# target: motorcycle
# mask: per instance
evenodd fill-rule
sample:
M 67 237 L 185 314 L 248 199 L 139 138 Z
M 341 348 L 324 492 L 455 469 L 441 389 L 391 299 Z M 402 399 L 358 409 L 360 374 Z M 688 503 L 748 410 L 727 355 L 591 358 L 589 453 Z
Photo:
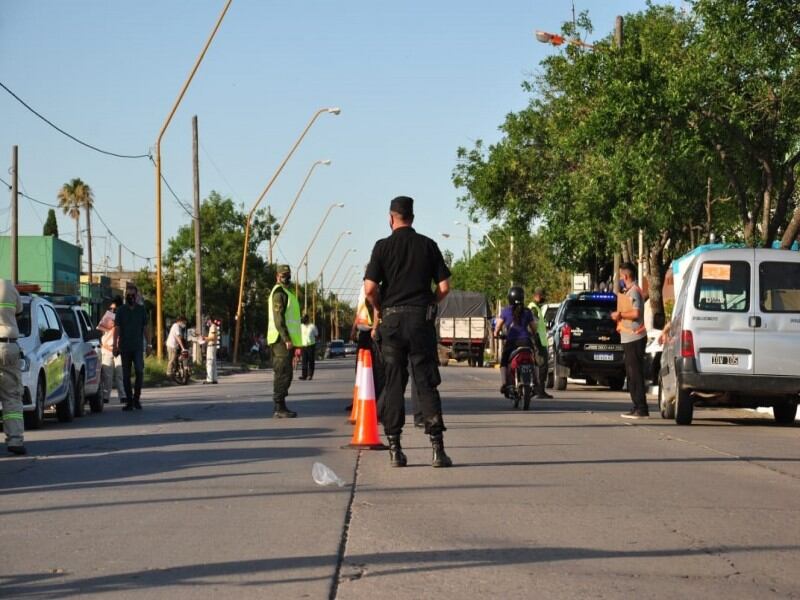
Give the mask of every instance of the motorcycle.
M 523 346 L 515 349 L 511 354 L 509 359 L 508 374 L 507 396 L 512 402 L 513 406 L 516 410 L 522 402 L 522 410 L 529 410 L 535 383 L 535 349 Z
M 173 378 L 175 382 L 181 385 L 185 385 L 188 384 L 191 376 L 191 363 L 188 349 L 182 350 L 173 374 Z

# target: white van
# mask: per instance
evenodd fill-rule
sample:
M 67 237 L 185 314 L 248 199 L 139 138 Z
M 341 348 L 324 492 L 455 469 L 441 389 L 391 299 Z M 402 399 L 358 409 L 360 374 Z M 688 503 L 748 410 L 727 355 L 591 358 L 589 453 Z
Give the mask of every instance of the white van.
M 694 406 L 739 407 L 773 407 L 776 422 L 783 424 L 794 422 L 800 395 L 800 252 L 757 248 L 724 248 L 692 253 L 680 261 L 681 282 L 663 352 L 659 382 L 659 407 L 663 418 L 674 418 L 678 424 L 691 424 Z

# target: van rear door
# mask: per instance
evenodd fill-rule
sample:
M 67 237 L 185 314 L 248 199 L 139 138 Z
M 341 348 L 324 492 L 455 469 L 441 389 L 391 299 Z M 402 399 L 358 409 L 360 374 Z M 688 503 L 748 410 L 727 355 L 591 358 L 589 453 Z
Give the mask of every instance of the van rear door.
M 690 321 L 684 324 L 684 328 L 689 329 L 693 332 L 698 372 L 713 373 L 739 375 L 752 375 L 754 367 L 754 332 L 749 322 L 753 313 L 751 260 L 745 260 L 746 254 L 737 251 L 738 256 L 730 258 L 701 256 L 695 272 L 695 284 L 692 297 L 686 300 L 694 305 L 687 312 L 691 317 Z
M 800 253 L 766 249 L 757 251 L 758 267 L 758 296 L 757 315 L 760 319 L 760 323 L 755 329 L 755 375 L 800 376 L 800 361 L 797 356 L 800 345 Z

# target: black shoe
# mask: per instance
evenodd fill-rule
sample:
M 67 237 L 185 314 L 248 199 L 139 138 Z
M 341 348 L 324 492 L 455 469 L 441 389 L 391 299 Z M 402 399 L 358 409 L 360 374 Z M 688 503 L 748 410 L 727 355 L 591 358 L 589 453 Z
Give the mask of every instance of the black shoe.
M 7 451 L 12 454 L 19 456 L 26 455 L 28 450 L 22 445 L 17 446 L 8 446 Z
M 301 376 L 297 378 L 300 380 L 305 380 L 309 378 L 302 376 Z
M 273 414 L 273 418 L 297 418 L 297 413 L 288 409 L 284 401 L 276 402 Z
M 133 400 L 133 407 L 137 410 L 142 410 L 142 406 L 140 400 L 137 398 Z
M 314 375 L 310 376 L 306 379 L 310 380 L 308 381 L 313 380 L 313 376 Z
M 435 435 L 437 436 L 431 435 L 430 438 L 432 445 L 432 466 L 435 468 L 443 468 L 450 467 L 453 465 L 452 461 L 445 452 L 442 434 Z
M 134 406 L 132 402 L 127 402 L 122 408 L 123 411 L 132 411 L 134 408 Z
M 389 443 L 389 455 L 391 467 L 405 467 L 407 464 L 407 456 L 403 453 L 400 441 L 400 435 L 386 435 Z
M 417 428 L 424 428 L 425 426 L 425 422 L 424 417 L 420 414 L 415 414 L 414 417 L 414 426 Z
M 553 399 L 553 396 L 546 392 L 543 391 L 536 394 L 535 399 L 540 399 L 538 400 L 547 399 Z
M 623 418 L 635 420 L 640 419 L 649 418 L 649 413 L 641 411 L 637 409 L 633 409 L 630 411 L 619 415 Z

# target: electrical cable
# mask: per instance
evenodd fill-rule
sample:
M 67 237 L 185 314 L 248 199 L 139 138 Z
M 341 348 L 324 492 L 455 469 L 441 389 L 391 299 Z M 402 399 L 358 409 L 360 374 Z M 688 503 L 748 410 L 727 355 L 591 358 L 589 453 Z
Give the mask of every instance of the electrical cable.
M 64 135 L 76 142 L 90 149 L 103 154 L 119 158 L 131 159 L 150 158 L 151 154 L 130 155 L 117 153 L 101 149 L 78 138 L 59 127 L 34 109 L 18 96 L 2 82 L 0 80 L 0 86 L 27 109 L 46 123 Z
M 29 200 L 42 205 L 52 208 L 59 208 L 58 205 L 45 202 L 37 199 L 23 192 L 18 189 L 18 194 L 23 197 Z M 0 182 L 7 186 L 8 190 L 12 190 L 12 185 L 8 182 L 1 178 L 0 177 Z
M 186 212 L 188 216 L 194 220 L 195 218 L 193 213 L 180 199 L 166 179 L 162 171 L 161 175 L 161 179 L 171 194 L 178 205 Z M 150 159 L 155 167 L 156 164 L 154 160 L 151 156 Z

